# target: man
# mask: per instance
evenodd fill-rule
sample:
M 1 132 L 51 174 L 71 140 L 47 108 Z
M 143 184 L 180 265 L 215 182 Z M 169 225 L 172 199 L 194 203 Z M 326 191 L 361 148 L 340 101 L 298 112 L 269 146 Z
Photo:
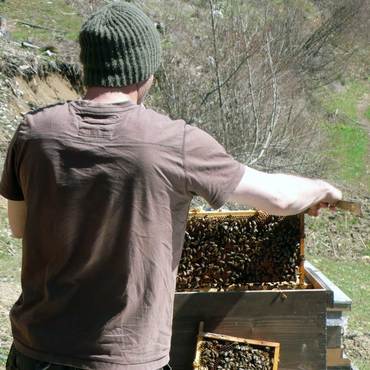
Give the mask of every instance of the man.
M 194 194 L 202 196 L 216 209 L 230 199 L 278 215 L 294 214 L 308 210 L 314 216 L 320 207 L 334 205 L 341 197 L 341 192 L 324 181 L 260 172 L 238 163 L 208 134 L 181 121 L 174 121 L 141 105 L 152 83 L 154 73 L 159 66 L 161 53 L 159 36 L 153 23 L 134 5 L 117 2 L 102 8 L 90 17 L 83 26 L 80 34 L 81 56 L 87 93 L 83 99 L 47 107 L 26 115 L 10 143 L 0 187 L 0 193 L 9 200 L 9 220 L 14 236 L 23 239 L 22 294 L 10 312 L 14 342 L 8 360 L 7 369 L 54 369 L 153 370 L 166 367 L 169 361 L 173 306 L 177 267 L 180 259 L 189 205 Z

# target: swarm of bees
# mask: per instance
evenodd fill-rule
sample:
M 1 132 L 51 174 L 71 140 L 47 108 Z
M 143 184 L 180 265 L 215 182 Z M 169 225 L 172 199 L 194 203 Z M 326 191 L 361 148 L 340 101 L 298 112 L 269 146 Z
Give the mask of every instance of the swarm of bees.
M 194 216 L 189 219 L 185 236 L 184 247 L 178 271 L 177 282 L 177 291 L 183 291 L 204 289 L 231 290 L 240 288 L 245 289 L 267 289 L 296 287 L 301 259 L 300 252 L 300 216 L 280 217 L 256 214 L 249 217 L 237 217 L 229 216 L 221 218 L 201 217 Z
M 212 339 L 213 340 L 207 339 L 200 347 L 200 361 L 199 359 L 200 370 L 272 370 L 274 353 L 272 348 L 268 347 L 262 347 L 256 348 L 248 344 L 235 342 L 230 342 Z

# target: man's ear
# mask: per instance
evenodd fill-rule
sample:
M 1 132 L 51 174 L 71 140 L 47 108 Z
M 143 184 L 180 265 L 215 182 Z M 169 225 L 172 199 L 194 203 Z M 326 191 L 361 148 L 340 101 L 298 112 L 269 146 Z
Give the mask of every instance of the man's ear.
M 150 89 L 152 86 L 154 79 L 154 75 L 151 75 L 148 79 L 137 84 L 138 100 L 138 105 L 142 104 L 145 99 L 146 95 L 148 94 Z

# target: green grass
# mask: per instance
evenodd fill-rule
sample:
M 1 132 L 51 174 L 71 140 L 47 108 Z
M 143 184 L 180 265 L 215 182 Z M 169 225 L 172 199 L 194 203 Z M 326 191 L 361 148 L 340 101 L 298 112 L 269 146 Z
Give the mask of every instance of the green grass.
M 51 43 L 56 40 L 76 40 L 82 20 L 80 16 L 74 11 L 74 9 L 63 0 L 10 0 L 0 5 L 0 14 L 8 19 L 8 23 L 16 27 L 10 30 L 12 38 L 19 41 L 23 41 L 27 40 L 35 42 Z M 49 28 L 57 31 L 53 32 L 48 30 L 39 29 L 30 27 L 16 22 L 19 21 L 34 24 Z
M 357 121 L 357 105 L 359 101 L 364 94 L 369 91 L 369 86 L 368 82 L 362 81 L 351 81 L 345 85 L 345 91 L 339 93 L 337 92 L 331 92 L 326 89 L 323 93 L 323 104 L 327 111 L 331 113 L 337 112 L 344 114 L 353 120 Z
M 331 147 L 329 148 L 328 153 L 335 163 L 334 167 L 335 167 L 336 176 L 350 184 L 356 185 L 360 180 L 361 182 L 366 175 L 367 161 L 367 151 L 369 143 L 369 139 L 367 133 L 360 126 L 350 123 L 341 123 L 333 125 L 331 124 L 326 124 L 329 142 Z
M 370 119 L 370 105 L 367 110 L 365 112 L 365 116 L 369 121 Z
M 370 370 L 370 365 L 369 361 L 363 360 L 358 360 L 360 361 L 355 361 L 355 365 L 360 369 L 358 370 Z
M 324 257 L 310 256 L 308 259 L 353 300 L 352 311 L 350 314 L 349 327 L 350 330 L 357 330 L 363 332 L 370 332 L 370 286 L 369 282 L 370 270 L 370 264 L 360 261 L 336 260 Z
M 335 92 L 325 89 L 322 91 L 320 99 L 324 107 L 329 114 L 335 114 L 336 118 L 336 122 L 322 122 L 327 132 L 328 142 L 327 147 L 324 152 L 332 164 L 329 169 L 329 177 L 333 177 L 341 182 L 344 182 L 357 188 L 363 188 L 370 191 L 370 178 L 368 172 L 369 161 L 368 160 L 369 136 L 365 130 L 357 123 L 359 119 L 358 114 L 358 105 L 361 99 L 369 90 L 369 81 L 353 81 L 346 84 L 344 92 Z M 366 114 L 370 114 L 370 107 Z

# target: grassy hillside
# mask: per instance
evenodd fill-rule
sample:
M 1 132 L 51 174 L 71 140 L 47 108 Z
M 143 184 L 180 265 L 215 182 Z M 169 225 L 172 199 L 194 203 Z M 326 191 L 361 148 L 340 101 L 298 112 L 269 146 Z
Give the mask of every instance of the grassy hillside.
M 332 164 L 329 167 L 329 175 L 339 182 L 346 184 L 357 190 L 370 192 L 370 175 L 369 170 L 370 122 L 366 122 L 368 111 L 362 112 L 359 106 L 364 98 L 367 100 L 363 104 L 370 104 L 370 80 L 355 80 L 349 82 L 342 87 L 343 91 L 333 91 L 327 88 L 322 94 L 320 98 L 323 105 L 331 119 L 323 122 L 327 135 L 327 148 L 323 149 Z
M 308 241 L 307 246 L 309 259 L 353 299 L 353 310 L 350 315 L 349 332 L 355 339 L 347 338 L 348 351 L 360 370 L 370 370 L 370 294 L 369 287 L 370 265 L 363 257 L 370 256 L 370 215 L 367 211 L 365 219 L 358 219 L 342 212 L 334 216 L 325 212 L 322 218 L 308 220 Z M 325 145 L 321 149 L 328 162 L 326 177 L 336 182 L 345 189 L 346 196 L 364 202 L 365 206 L 370 210 L 370 135 L 370 99 L 365 97 L 370 94 L 370 82 L 353 73 L 347 76 L 340 76 L 342 82 L 337 82 L 337 87 L 323 88 L 319 97 L 319 101 L 323 108 L 323 113 L 318 119 L 326 138 Z M 28 41 L 39 46 L 53 45 L 57 48 L 59 55 L 70 61 L 75 61 L 79 58 L 76 40 L 83 19 L 80 14 L 85 12 L 90 2 L 82 0 L 7 0 L 0 3 L 0 15 L 8 19 L 10 39 L 17 42 Z M 7 226 L 5 202 L 0 200 L 0 367 L 5 364 L 6 355 L 11 341 L 9 327 L 8 312 L 18 295 L 21 259 L 21 250 L 20 243 L 11 237 Z M 186 32 L 177 34 L 170 29 L 165 30 L 172 36 L 166 41 L 165 48 L 178 48 L 174 35 L 179 35 L 185 39 L 191 36 L 194 21 L 199 22 L 199 17 L 195 17 L 198 5 L 207 10 L 208 2 L 202 1 L 169 0 L 165 2 L 158 0 L 137 0 L 148 11 L 154 6 L 153 14 L 157 17 L 162 12 L 170 12 L 171 8 L 178 10 L 172 24 L 187 21 Z M 309 21 L 315 24 L 317 13 L 317 1 L 299 0 L 299 5 L 306 11 Z M 14 93 L 1 72 L 1 59 L 0 61 L 0 104 L 3 109 L 5 99 L 1 93 L 3 89 L 7 89 L 7 97 L 11 96 L 15 99 L 25 99 L 21 94 L 14 98 Z M 367 50 L 362 44 L 358 46 L 362 56 L 370 56 L 370 46 Z M 207 34 L 197 35 L 200 42 L 207 42 Z M 355 57 L 349 70 L 357 71 L 357 62 Z M 286 0 L 275 0 L 270 3 L 278 7 Z M 369 58 L 362 57 L 361 63 L 367 65 L 369 71 Z M 181 10 L 186 8 L 186 17 L 181 17 Z M 248 6 L 260 3 L 257 1 L 251 1 Z M 210 27 L 205 24 L 204 33 Z M 164 8 L 164 3 L 172 5 Z M 0 119 L 4 113 L 1 108 Z M 186 51 L 192 55 L 193 50 Z M 0 125 L 5 124 L 2 118 Z
M 11 31 L 15 40 L 34 40 L 48 42 L 53 40 L 53 38 L 63 40 L 65 39 L 74 41 L 77 33 L 81 24 L 81 18 L 71 6 L 66 4 L 64 0 L 14 0 L 10 1 L 5 1 L 1 6 L 1 12 L 4 17 L 8 18 L 12 27 Z M 36 27 L 29 26 L 21 22 L 29 23 Z M 46 28 L 48 29 L 37 28 L 37 26 Z
M 77 10 L 70 5 L 64 0 L 12 0 L 0 3 L 0 15 L 6 18 L 8 22 L 8 26 L 12 40 L 20 42 L 26 41 L 42 47 L 51 45 L 57 48 L 60 53 L 77 61 L 77 56 L 75 44 L 82 21 L 82 17 L 78 14 Z

